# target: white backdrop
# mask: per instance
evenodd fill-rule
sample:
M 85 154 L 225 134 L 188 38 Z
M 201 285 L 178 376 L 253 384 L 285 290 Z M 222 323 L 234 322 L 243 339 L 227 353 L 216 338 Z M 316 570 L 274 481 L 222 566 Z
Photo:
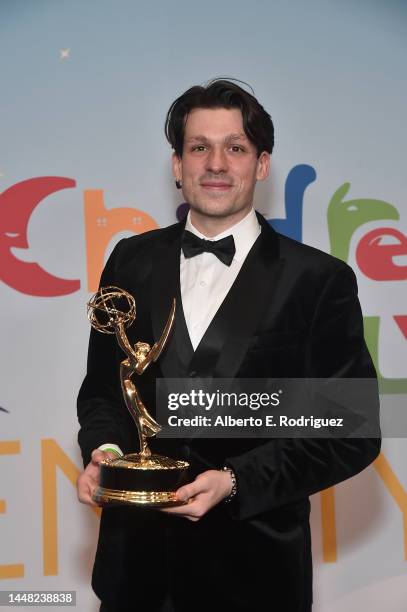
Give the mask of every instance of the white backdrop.
M 362 474 L 312 499 L 315 612 L 404 611 L 407 606 L 407 474 L 406 467 L 407 321 L 407 224 L 405 199 L 406 85 L 407 7 L 401 2 L 310 0 L 235 2 L 175 3 L 95 0 L 66 2 L 3 0 L 0 5 L 1 120 L 0 189 L 1 368 L 0 411 L 0 589 L 77 590 L 78 609 L 93 612 L 98 604 L 89 587 L 99 516 L 76 501 L 74 482 L 82 463 L 77 445 L 76 396 L 84 374 L 89 327 L 84 308 L 104 260 L 119 236 L 175 222 L 180 197 L 172 183 L 169 148 L 163 136 L 164 116 L 172 100 L 190 86 L 218 75 L 237 77 L 250 83 L 276 124 L 276 145 L 269 182 L 259 187 L 255 206 L 277 225 L 305 242 L 347 259 L 357 272 L 362 306 L 366 319 L 366 335 L 380 373 L 386 438 L 380 458 Z M 339 187 L 349 181 L 349 192 L 333 198 Z

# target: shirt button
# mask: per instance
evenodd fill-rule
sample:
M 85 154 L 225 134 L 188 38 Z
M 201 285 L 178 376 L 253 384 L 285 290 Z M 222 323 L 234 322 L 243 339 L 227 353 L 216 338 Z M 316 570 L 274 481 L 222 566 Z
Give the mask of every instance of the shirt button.
M 202 280 L 201 280 L 199 284 L 200 284 L 201 288 L 202 287 L 206 286 L 206 282 Z

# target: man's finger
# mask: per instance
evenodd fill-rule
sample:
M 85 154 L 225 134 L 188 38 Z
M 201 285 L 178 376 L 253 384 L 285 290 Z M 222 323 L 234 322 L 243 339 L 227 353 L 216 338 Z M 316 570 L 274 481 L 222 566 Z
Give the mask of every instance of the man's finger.
M 77 492 L 79 501 L 92 506 L 98 506 L 92 499 L 92 495 L 96 488 L 99 482 L 100 462 L 107 459 L 114 458 L 115 454 L 108 451 L 104 451 L 99 449 L 92 450 L 91 460 L 77 480 Z
M 201 512 L 201 504 L 196 501 L 190 501 L 189 503 L 184 505 L 178 506 L 174 506 L 166 508 L 160 508 L 160 511 L 166 512 L 166 513 L 187 518 L 195 519 L 200 516 Z
M 206 480 L 201 478 L 197 478 L 197 479 L 190 483 L 179 488 L 176 492 L 176 497 L 182 501 L 186 501 L 196 496 L 201 493 L 205 492 L 207 489 L 207 484 Z
M 94 487 L 92 487 L 90 480 L 83 475 L 78 478 L 77 484 L 78 498 L 80 502 L 90 505 L 95 505 L 91 497 L 93 492 Z
M 92 451 L 91 457 L 91 461 L 93 465 L 99 465 L 101 461 L 102 461 L 113 456 L 113 454 L 103 451 L 99 449 L 96 449 Z

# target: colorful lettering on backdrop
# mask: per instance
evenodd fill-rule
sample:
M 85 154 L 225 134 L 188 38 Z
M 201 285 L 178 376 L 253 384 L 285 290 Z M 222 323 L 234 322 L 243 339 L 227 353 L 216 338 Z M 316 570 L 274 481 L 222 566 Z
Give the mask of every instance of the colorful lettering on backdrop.
M 77 182 L 73 178 L 44 176 L 28 179 L 15 184 L 0 194 L 0 279 L 14 290 L 30 296 L 49 297 L 68 295 L 80 290 L 80 280 L 65 279 L 54 276 L 37 264 L 19 259 L 18 250 L 29 248 L 27 231 L 31 215 L 37 206 L 48 196 L 61 190 L 75 187 Z M 88 292 L 96 291 L 109 242 L 118 232 L 127 231 L 141 233 L 159 227 L 156 222 L 147 212 L 128 207 L 105 208 L 103 190 L 85 190 L 83 195 L 86 248 L 86 271 Z M 400 217 L 396 208 L 390 203 L 375 199 L 346 199 L 351 184 L 343 183 L 333 195 L 327 208 L 327 223 L 331 254 L 348 262 L 352 237 L 357 229 L 372 221 L 398 221 Z M 79 470 L 53 439 L 41 440 L 43 517 L 43 575 L 58 575 L 57 496 L 56 472 L 59 468 L 74 486 Z M 398 229 L 384 226 L 371 229 L 358 240 L 355 253 L 357 265 L 361 274 L 374 281 L 402 281 L 407 279 L 407 266 L 404 262 L 407 251 L 407 237 Z M 303 207 L 305 190 L 317 177 L 315 169 L 308 164 L 298 164 L 290 170 L 285 183 L 285 200 L 286 218 L 268 220 L 276 230 L 299 241 L 303 239 Z M 321 493 L 321 518 L 323 557 L 325 562 L 337 562 L 337 541 L 335 511 L 335 489 L 331 488 Z M 378 371 L 381 394 L 407 393 L 407 378 L 385 378 L 379 371 L 378 357 L 380 316 L 366 316 L 364 320 L 366 340 Z M 404 489 L 386 458 L 382 453 L 373 465 L 403 515 L 404 555 L 407 560 L 407 497 Z M 0 565 L 0 579 L 24 577 L 24 564 L 20 562 L 8 565 Z M 0 442 L 0 455 L 20 454 L 20 440 Z M 407 314 L 393 313 L 394 318 L 403 339 L 407 341 Z M 179 220 L 187 213 L 188 205 L 184 203 L 178 207 L 177 216 Z M 6 500 L 0 500 L 0 513 L 6 512 Z M 0 407 L 1 412 L 9 411 Z
M 58 553 L 59 532 L 58 527 L 58 473 L 62 473 L 74 488 L 80 470 L 54 439 L 41 439 L 39 443 L 38 451 L 41 457 L 42 517 L 42 542 L 43 576 L 54 576 L 59 574 Z M 396 474 L 382 452 L 373 465 L 377 474 L 383 483 L 391 499 L 400 510 L 402 518 L 403 543 L 399 552 L 407 561 L 407 494 Z M 321 492 L 321 521 L 323 558 L 326 563 L 333 563 L 338 561 L 338 554 L 335 503 L 335 486 Z M 25 573 L 25 564 L 20 558 L 16 563 L 0 564 L 0 579 L 24 578 Z M 0 441 L 0 457 L 6 455 L 21 455 L 21 440 Z M 0 514 L 6 513 L 7 508 L 5 499 L 0 499 Z M 92 508 L 96 515 L 100 516 L 100 508 Z
M 57 191 L 68 188 L 73 188 L 76 184 L 75 180 L 62 177 L 38 177 L 19 182 L 5 190 L 0 196 L 0 279 L 14 289 L 24 294 L 42 297 L 50 297 L 66 295 L 79 290 L 80 286 L 79 280 L 67 280 L 51 275 L 38 264 L 21 260 L 12 250 L 29 249 L 27 232 L 31 214 L 44 198 Z
M 18 258 L 18 249 L 28 249 L 27 230 L 31 215 L 37 206 L 48 196 L 58 191 L 77 186 L 73 178 L 44 176 L 28 179 L 15 184 L 4 191 L 0 196 L 0 279 L 11 288 L 24 294 L 40 297 L 49 297 L 66 295 L 80 290 L 80 280 L 63 279 L 49 273 L 36 263 L 26 262 Z M 119 232 L 126 231 L 141 233 L 158 227 L 156 221 L 144 211 L 128 207 L 105 208 L 103 190 L 84 190 L 84 214 L 86 245 L 86 262 L 88 291 L 96 291 L 104 261 L 106 249 L 111 239 Z M 351 186 L 345 182 L 334 193 L 328 205 L 327 222 L 331 254 L 348 262 L 351 239 L 356 230 L 363 225 L 373 221 L 400 220 L 399 212 L 393 205 L 385 201 L 374 199 L 346 199 Z M 356 247 L 356 260 L 360 273 L 375 281 L 402 281 L 407 279 L 407 264 L 402 262 L 407 254 L 407 237 L 398 229 L 390 227 L 378 227 L 368 232 L 360 238 Z M 285 202 L 286 218 L 270 218 L 269 222 L 277 231 L 302 242 L 303 224 L 303 206 L 305 190 L 317 177 L 315 169 L 308 164 L 298 164 L 291 169 L 285 182 Z M 407 378 L 391 378 L 382 376 L 378 364 L 380 324 L 380 316 L 366 316 L 364 320 L 366 341 L 378 372 L 381 393 L 407 393 Z M 407 340 L 407 314 L 396 312 L 392 315 L 401 333 L 402 340 Z M 177 208 L 177 219 L 184 218 L 189 206 L 184 203 Z

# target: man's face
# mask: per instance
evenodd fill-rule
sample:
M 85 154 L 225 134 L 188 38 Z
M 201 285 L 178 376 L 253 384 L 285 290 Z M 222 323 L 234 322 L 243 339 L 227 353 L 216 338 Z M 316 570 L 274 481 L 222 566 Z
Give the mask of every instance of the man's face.
M 181 160 L 174 152 L 173 157 L 173 170 L 175 178 L 182 181 L 183 195 L 193 211 L 200 216 L 220 218 L 233 217 L 237 220 L 245 215 L 252 205 L 256 180 L 263 180 L 268 176 L 270 160 L 270 155 L 266 152 L 262 152 L 258 159 L 255 146 L 250 142 L 244 132 L 241 111 L 237 109 L 207 109 L 199 108 L 192 110 L 186 121 L 184 137 L 183 154 Z

